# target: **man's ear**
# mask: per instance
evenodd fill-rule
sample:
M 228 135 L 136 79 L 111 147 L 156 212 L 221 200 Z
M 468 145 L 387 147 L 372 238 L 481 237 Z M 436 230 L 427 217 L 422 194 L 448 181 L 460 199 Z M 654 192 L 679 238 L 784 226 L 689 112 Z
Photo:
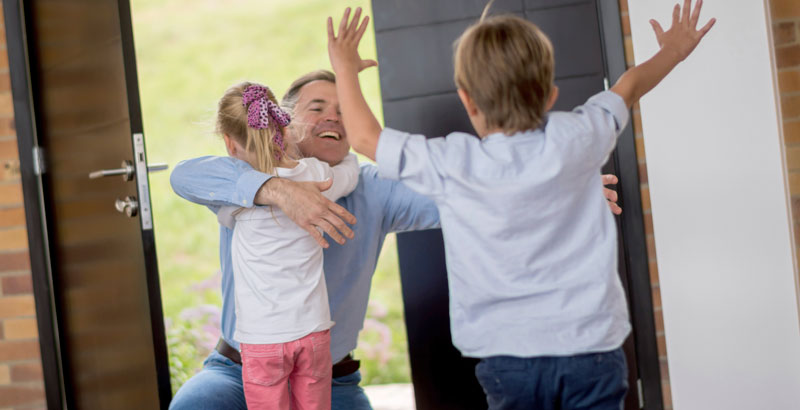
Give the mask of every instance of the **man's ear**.
M 559 93 L 559 89 L 556 85 L 552 85 L 551 92 L 548 98 L 545 111 L 546 112 L 550 111 L 554 105 L 558 97 Z
M 477 116 L 479 111 L 476 105 L 469 95 L 464 89 L 458 88 L 457 91 L 460 99 L 465 109 L 470 117 Z
M 225 134 L 224 133 L 223 137 L 228 154 L 233 157 L 236 157 L 237 155 L 236 145 L 235 145 L 233 140 L 229 135 Z

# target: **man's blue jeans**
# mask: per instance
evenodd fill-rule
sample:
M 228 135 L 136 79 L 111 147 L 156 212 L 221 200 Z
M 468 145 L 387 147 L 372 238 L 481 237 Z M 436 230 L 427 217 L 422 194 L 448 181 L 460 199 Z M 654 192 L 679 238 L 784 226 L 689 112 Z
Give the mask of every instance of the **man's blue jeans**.
M 476 376 L 486 394 L 490 410 L 532 409 L 550 410 L 567 409 L 618 410 L 624 409 L 624 400 L 628 389 L 627 376 L 627 367 L 624 353 L 621 348 L 610 352 L 585 354 L 576 356 L 523 358 L 507 356 L 497 356 L 482 359 L 476 367 Z
M 184 384 L 175 395 L 170 405 L 170 410 L 247 410 L 243 390 L 241 366 L 221 355 L 217 351 L 213 351 L 204 363 L 204 368 Z M 360 371 L 355 373 L 332 380 L 332 410 L 373 410 L 363 389 L 359 385 L 361 380 Z

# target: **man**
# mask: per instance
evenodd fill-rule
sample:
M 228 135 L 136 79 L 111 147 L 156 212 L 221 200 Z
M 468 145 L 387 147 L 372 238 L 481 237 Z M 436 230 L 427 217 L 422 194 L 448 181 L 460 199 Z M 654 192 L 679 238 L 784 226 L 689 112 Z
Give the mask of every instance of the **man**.
M 193 202 L 205 205 L 215 212 L 223 205 L 249 206 L 274 204 L 316 239 L 324 249 L 324 266 L 332 319 L 336 324 L 331 330 L 331 351 L 333 363 L 332 410 L 371 409 L 368 399 L 359 385 L 358 362 L 349 354 L 355 349 L 359 332 L 363 326 L 372 278 L 383 242 L 387 233 L 435 228 L 439 225 L 438 211 L 432 201 L 411 191 L 398 183 L 378 178 L 376 166 L 362 163 L 358 186 L 352 193 L 335 204 L 322 197 L 318 190 L 327 188 L 326 184 L 298 183 L 269 176 L 253 170 L 248 164 L 231 157 L 203 157 L 178 163 L 171 176 L 172 187 L 178 195 Z M 238 344 L 233 338 L 235 322 L 230 242 L 232 231 L 220 226 L 220 260 L 223 276 L 222 336 L 216 350 L 207 359 L 202 370 L 183 385 L 171 403 L 170 409 L 246 409 L 242 385 Z M 294 82 L 282 100 L 282 105 L 294 110 L 289 132 L 300 141 L 298 145 L 302 155 L 316 157 L 333 165 L 339 163 L 349 151 L 346 133 L 341 124 L 334 75 L 327 71 L 316 71 L 303 76 Z M 327 233 L 336 243 L 328 244 L 317 228 Z M 614 202 L 617 194 L 607 190 L 607 197 Z M 617 214 L 619 209 L 613 202 L 609 204 Z M 613 183 L 612 178 L 603 179 L 607 183 Z M 351 230 L 345 223 L 355 224 Z

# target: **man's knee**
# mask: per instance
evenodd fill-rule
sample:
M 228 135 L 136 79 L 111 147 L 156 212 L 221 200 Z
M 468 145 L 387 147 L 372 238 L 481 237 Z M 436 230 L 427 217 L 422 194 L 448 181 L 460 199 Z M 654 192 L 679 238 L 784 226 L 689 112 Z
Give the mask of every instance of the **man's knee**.
M 221 370 L 205 368 L 188 380 L 178 391 L 170 404 L 169 410 L 212 410 L 219 409 L 246 410 L 246 404 L 243 391 L 240 371 L 236 374 L 229 369 Z

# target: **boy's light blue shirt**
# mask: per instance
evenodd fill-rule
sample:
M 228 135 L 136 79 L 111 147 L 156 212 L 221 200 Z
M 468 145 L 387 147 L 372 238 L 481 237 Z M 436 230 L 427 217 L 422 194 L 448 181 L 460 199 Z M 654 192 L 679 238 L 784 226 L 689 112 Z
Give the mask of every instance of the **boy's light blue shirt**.
M 409 188 L 434 199 L 439 209 L 445 244 L 450 290 L 451 331 L 454 345 L 466 356 L 479 357 L 510 355 L 523 357 L 571 355 L 611 350 L 620 347 L 630 330 L 626 300 L 617 272 L 617 240 L 615 223 L 602 192 L 600 168 L 606 161 L 628 119 L 628 110 L 622 98 L 612 92 L 602 92 L 571 112 L 552 112 L 543 127 L 507 136 L 499 132 L 480 139 L 466 133 L 453 133 L 444 138 L 430 138 L 386 129 L 382 132 L 376 154 L 380 175 L 406 184 Z
M 342 246 L 329 239 L 330 247 L 324 250 L 324 268 L 332 320 L 336 323 L 331 330 L 331 350 L 333 362 L 339 361 L 356 348 L 358 333 L 362 329 L 366 313 L 371 281 L 386 234 L 394 232 L 439 228 L 439 213 L 434 203 L 397 182 L 379 178 L 375 165 L 362 164 L 359 182 L 354 192 L 336 201 L 358 219 L 352 227 L 355 237 Z M 221 206 L 232 205 L 251 207 L 257 191 L 271 176 L 253 170 L 246 162 L 229 157 L 203 157 L 180 162 L 171 173 L 172 190 L 185 199 L 206 206 L 216 213 Z M 223 338 L 237 349 L 239 344 L 233 337 L 235 327 L 234 294 L 234 282 L 231 258 L 231 246 L 232 230 L 220 226 L 220 260 L 222 275 L 222 295 L 223 301 L 221 323 Z

